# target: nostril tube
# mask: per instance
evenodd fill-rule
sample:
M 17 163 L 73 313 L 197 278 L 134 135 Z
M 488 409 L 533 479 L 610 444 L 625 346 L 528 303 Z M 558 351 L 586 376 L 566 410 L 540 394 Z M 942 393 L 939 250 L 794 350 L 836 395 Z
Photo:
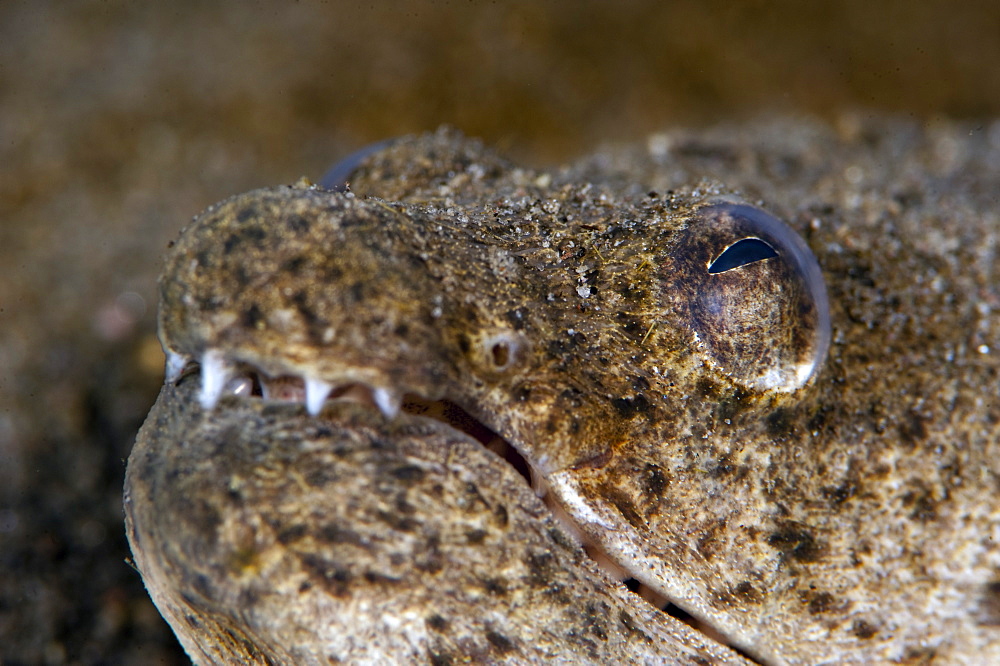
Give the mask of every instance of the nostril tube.
M 485 364 L 486 369 L 495 372 L 504 372 L 511 369 L 523 359 L 525 345 L 524 338 L 517 332 L 503 330 L 480 338 L 478 345 L 480 364 Z
M 499 369 L 503 369 L 509 364 L 511 355 L 508 345 L 504 342 L 498 342 L 493 345 L 491 351 L 494 365 Z

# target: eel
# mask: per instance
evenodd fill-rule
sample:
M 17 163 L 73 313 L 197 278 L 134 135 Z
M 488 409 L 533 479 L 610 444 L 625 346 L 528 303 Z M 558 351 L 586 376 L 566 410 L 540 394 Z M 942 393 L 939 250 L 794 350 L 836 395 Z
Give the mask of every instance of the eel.
M 798 120 L 654 135 L 643 146 L 605 151 L 558 170 L 524 168 L 450 129 L 388 142 L 335 170 L 337 181 L 260 189 L 225 200 L 195 218 L 168 251 L 160 284 L 159 334 L 167 356 L 167 379 L 129 458 L 125 494 L 126 526 L 135 561 L 152 598 L 195 663 L 763 663 L 1000 663 L 1000 292 L 997 269 L 1000 130 L 846 117 L 833 127 Z

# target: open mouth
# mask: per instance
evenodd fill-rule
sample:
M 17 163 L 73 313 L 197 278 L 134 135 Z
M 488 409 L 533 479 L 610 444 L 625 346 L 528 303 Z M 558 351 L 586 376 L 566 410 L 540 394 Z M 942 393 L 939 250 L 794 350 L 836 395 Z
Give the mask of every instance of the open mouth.
M 584 534 L 549 492 L 544 478 L 507 440 L 471 415 L 458 404 L 448 400 L 430 400 L 411 393 L 400 394 L 388 388 L 357 381 L 334 383 L 287 374 L 272 376 L 247 363 L 229 361 L 216 349 L 205 353 L 199 362 L 189 361 L 172 353 L 168 355 L 168 381 L 175 381 L 183 374 L 198 372 L 201 376 L 200 402 L 205 409 L 212 409 L 222 397 L 229 396 L 303 405 L 311 416 L 320 416 L 327 402 L 350 402 L 378 410 L 388 419 L 403 413 L 416 418 L 431 419 L 461 432 L 491 451 L 516 470 L 531 487 L 563 529 L 574 539 L 610 579 L 620 582 L 630 591 L 641 599 L 719 643 L 728 645 L 750 660 L 748 655 L 732 645 L 709 625 L 692 616 L 653 588 L 641 582 L 613 559 L 595 542 Z

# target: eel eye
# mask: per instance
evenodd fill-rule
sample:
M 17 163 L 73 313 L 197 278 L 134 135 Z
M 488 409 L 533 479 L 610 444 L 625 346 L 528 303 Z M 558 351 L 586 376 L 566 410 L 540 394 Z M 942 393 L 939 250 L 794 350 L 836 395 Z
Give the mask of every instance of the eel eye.
M 394 143 L 397 139 L 387 139 L 366 146 L 348 155 L 332 166 L 320 179 L 319 186 L 325 189 L 340 192 L 347 191 L 351 174 L 358 169 L 367 158 L 375 153 L 388 148 Z
M 689 329 L 695 349 L 714 367 L 747 388 L 758 391 L 790 392 L 802 387 L 823 363 L 830 343 L 830 323 L 825 285 L 816 259 L 801 237 L 779 220 L 761 210 L 744 204 L 724 203 L 702 207 L 681 234 L 661 268 L 661 282 L 667 302 L 672 303 L 679 322 Z

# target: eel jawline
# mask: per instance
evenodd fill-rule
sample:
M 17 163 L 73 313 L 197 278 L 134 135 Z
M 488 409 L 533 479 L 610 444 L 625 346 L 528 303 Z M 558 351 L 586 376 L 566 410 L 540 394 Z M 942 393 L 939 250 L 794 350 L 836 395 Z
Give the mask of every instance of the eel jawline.
M 627 568 L 618 562 L 579 529 L 572 518 L 549 493 L 544 477 L 511 445 L 501 436 L 474 418 L 459 405 L 447 400 L 429 400 L 411 393 L 403 394 L 393 389 L 353 381 L 333 382 L 313 377 L 291 375 L 269 376 L 251 365 L 229 359 L 221 350 L 211 349 L 202 354 L 200 365 L 202 387 L 199 397 L 202 408 L 213 409 L 224 395 L 303 404 L 311 416 L 318 417 L 327 401 L 350 401 L 377 409 L 388 419 L 395 418 L 401 411 L 413 417 L 432 419 L 462 432 L 479 442 L 517 470 L 526 480 L 563 528 L 610 578 L 620 582 L 646 602 L 679 619 L 712 638 L 725 644 L 726 640 L 708 626 L 689 615 L 656 590 L 638 581 Z M 184 372 L 197 370 L 200 366 L 179 353 L 168 352 L 166 372 L 167 381 L 176 382 Z

